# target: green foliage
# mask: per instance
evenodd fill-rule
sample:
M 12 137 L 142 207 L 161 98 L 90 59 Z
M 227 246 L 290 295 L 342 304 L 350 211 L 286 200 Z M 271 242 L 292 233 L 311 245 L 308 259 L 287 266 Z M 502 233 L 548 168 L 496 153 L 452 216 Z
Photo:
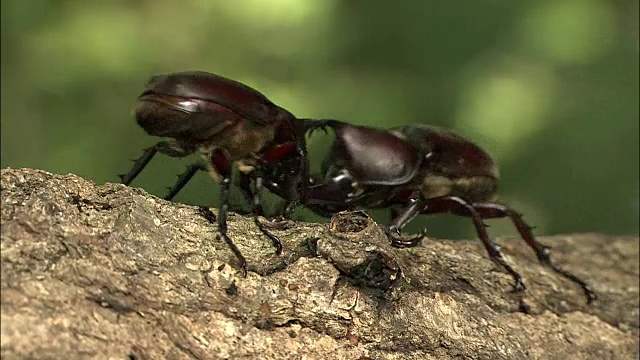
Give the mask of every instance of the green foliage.
M 429 2 L 415 0 L 395 5 L 387 1 L 288 0 L 186 1 L 151 0 L 90 2 L 85 1 L 2 1 L 2 167 L 36 167 L 57 173 L 73 172 L 100 182 L 117 181 L 116 174 L 129 170 L 128 159 L 139 156 L 141 149 L 153 143 L 135 123 L 129 110 L 150 74 L 196 69 L 218 73 L 254 86 L 275 102 L 302 117 L 333 117 L 361 124 L 387 127 L 409 123 L 428 123 L 451 127 L 478 141 L 498 158 L 502 171 L 501 199 L 521 210 L 540 233 L 599 231 L 614 233 L 638 233 L 639 200 L 638 1 L 572 0 L 515 1 Z M 156 158 L 134 184 L 160 196 L 189 160 Z M 217 184 L 202 174 L 177 200 L 188 203 L 217 205 Z M 466 237 L 472 234 L 468 220 L 416 220 L 411 231 L 427 225 L 434 236 Z M 328 141 L 314 138 L 310 146 L 316 167 Z M 508 221 L 494 221 L 495 234 L 514 234 Z

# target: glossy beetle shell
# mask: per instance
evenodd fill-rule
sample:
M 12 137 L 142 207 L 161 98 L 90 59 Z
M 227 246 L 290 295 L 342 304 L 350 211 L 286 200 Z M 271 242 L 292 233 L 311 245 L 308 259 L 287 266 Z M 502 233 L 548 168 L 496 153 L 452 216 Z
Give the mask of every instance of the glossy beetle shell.
M 406 183 L 413 179 L 417 173 L 422 160 L 418 151 L 414 146 L 389 132 L 389 131 L 373 128 L 335 122 L 333 125 L 336 136 L 331 152 L 323 165 L 323 172 L 327 172 L 330 167 L 345 169 L 363 185 L 397 185 Z
M 421 192 L 425 198 L 432 198 L 442 196 L 458 196 L 471 201 L 489 201 L 498 188 L 499 178 L 499 172 L 497 164 L 490 154 L 470 140 L 465 138 L 450 130 L 434 126 L 420 125 L 409 125 L 389 130 L 419 149 L 425 158 L 421 166 L 419 183 Z
M 134 110 L 138 124 L 151 135 L 196 141 L 209 139 L 244 120 L 256 126 L 276 127 L 282 121 L 292 122 L 295 117 L 284 109 L 276 105 L 255 89 L 230 79 L 214 74 L 203 72 L 180 72 L 171 74 L 152 76 L 139 98 Z
M 142 96 L 152 94 L 217 103 L 243 116 L 248 120 L 259 123 L 268 124 L 287 115 L 292 115 L 276 105 L 260 92 L 244 84 L 212 73 L 193 71 L 191 72 L 181 72 L 155 76 L 150 79 Z

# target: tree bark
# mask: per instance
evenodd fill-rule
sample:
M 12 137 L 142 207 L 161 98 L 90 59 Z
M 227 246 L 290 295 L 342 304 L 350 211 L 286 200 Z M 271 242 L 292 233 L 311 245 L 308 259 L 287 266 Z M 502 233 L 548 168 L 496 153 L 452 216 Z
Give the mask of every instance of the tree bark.
M 34 169 L 2 169 L 1 248 L 1 355 L 3 359 L 444 359 L 638 359 L 639 311 L 639 237 L 585 234 L 539 237 L 542 242 L 553 247 L 553 261 L 592 283 L 600 299 L 588 306 L 580 288 L 538 263 L 531 250 L 518 238 L 499 239 L 508 262 L 523 275 L 527 289 L 522 293 L 512 293 L 512 278 L 490 261 L 480 242 L 425 239 L 420 247 L 408 249 L 393 249 L 376 224 L 362 213 L 340 214 L 329 224 L 290 222 L 286 229 L 272 231 L 282 239 L 285 251 L 277 257 L 270 241 L 257 228 L 251 218 L 230 214 L 228 234 L 247 259 L 249 272 L 246 278 L 237 273 L 237 259 L 223 242 L 215 238 L 216 227 L 201 216 L 196 207 L 162 200 L 138 189 L 110 183 L 100 186 L 74 175 L 61 176 Z

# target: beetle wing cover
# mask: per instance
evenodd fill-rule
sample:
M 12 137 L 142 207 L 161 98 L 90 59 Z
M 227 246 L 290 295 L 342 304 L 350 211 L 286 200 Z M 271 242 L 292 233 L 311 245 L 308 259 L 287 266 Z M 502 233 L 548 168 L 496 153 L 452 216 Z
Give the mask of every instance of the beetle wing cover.
M 249 120 L 266 125 L 283 117 L 294 117 L 284 109 L 276 105 L 260 92 L 244 84 L 215 74 L 199 71 L 188 71 L 156 76 L 152 77 L 147 86 L 148 90 L 167 95 L 214 102 L 224 106 Z
M 399 132 L 404 139 L 418 147 L 425 153 L 434 151 L 436 160 L 429 161 L 427 165 L 429 171 L 451 178 L 465 176 L 484 176 L 499 179 L 499 169 L 493 157 L 485 150 L 470 140 L 448 129 L 435 126 L 415 124 L 391 129 L 392 132 Z
M 235 122 L 241 116 L 223 107 L 219 106 L 218 116 L 212 116 L 208 114 L 200 112 L 191 113 L 178 111 L 171 107 L 159 105 L 152 101 L 140 101 L 136 106 L 135 113 L 138 124 L 149 134 L 153 136 L 168 137 L 196 140 L 205 140 L 210 138 Z
M 419 151 L 414 147 L 391 133 L 385 130 L 337 122 L 333 122 L 331 126 L 335 129 L 336 139 L 327 161 L 333 165 L 347 169 L 355 178 L 359 182 L 364 185 L 397 185 L 409 182 L 416 174 L 420 166 L 421 158 Z

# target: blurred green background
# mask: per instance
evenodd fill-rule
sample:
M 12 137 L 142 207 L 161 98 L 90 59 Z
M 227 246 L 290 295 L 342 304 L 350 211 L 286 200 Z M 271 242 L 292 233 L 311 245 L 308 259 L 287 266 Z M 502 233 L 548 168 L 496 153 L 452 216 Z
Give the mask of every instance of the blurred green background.
M 387 127 L 410 123 L 428 123 L 453 128 L 484 146 L 497 157 L 502 170 L 501 200 L 522 211 L 540 234 L 593 231 L 638 234 L 639 209 L 639 85 L 638 0 L 562 0 L 438 2 L 417 0 L 396 3 L 380 0 L 198 0 L 186 1 L 152 0 L 72 1 L 2 1 L 2 167 L 33 167 L 60 174 L 75 173 L 99 183 L 118 181 L 116 175 L 129 170 L 131 159 L 141 155 L 141 150 L 155 142 L 136 125 L 130 108 L 151 74 L 188 70 L 204 70 L 245 82 L 300 117 L 332 117 L 360 124 Z M 161 197 L 190 160 L 158 157 L 132 184 Z M 451 216 L 419 217 L 408 230 L 428 226 L 430 236 L 457 238 L 474 236 L 471 222 Z M 176 200 L 187 203 L 217 205 L 218 187 L 203 173 Z M 322 137 L 311 139 L 310 150 L 315 164 L 319 163 L 328 143 Z M 489 221 L 494 235 L 516 234 L 507 220 Z M 386 222 L 388 216 L 377 212 L 378 219 Z M 318 220 L 302 210 L 300 216 Z

